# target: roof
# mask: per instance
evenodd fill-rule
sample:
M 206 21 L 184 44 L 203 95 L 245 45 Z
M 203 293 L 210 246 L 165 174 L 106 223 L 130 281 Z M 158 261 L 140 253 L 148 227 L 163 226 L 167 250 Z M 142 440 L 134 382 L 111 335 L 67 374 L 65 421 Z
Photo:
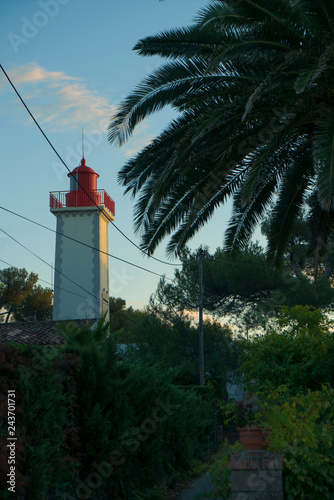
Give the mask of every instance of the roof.
M 83 158 L 81 161 L 81 165 L 75 168 L 69 173 L 66 175 L 69 177 L 74 175 L 79 172 L 81 172 L 90 173 L 95 175 L 99 178 L 99 174 L 98 174 L 91 168 L 86 165 L 86 160 Z
M 0 343 L 11 343 L 34 344 L 47 346 L 64 344 L 65 342 L 62 336 L 56 331 L 64 324 L 74 322 L 79 326 L 87 325 L 92 326 L 98 319 L 83 319 L 85 320 L 61 321 L 46 321 L 36 322 L 14 323 L 0 323 Z

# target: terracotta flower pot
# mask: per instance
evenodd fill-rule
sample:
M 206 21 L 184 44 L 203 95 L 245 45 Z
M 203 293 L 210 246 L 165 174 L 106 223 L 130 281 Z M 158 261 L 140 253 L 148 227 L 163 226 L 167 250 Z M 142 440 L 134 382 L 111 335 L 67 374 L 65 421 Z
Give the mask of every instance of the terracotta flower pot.
M 250 451 L 259 450 L 263 450 L 267 449 L 268 443 L 267 441 L 271 433 L 271 429 L 260 427 L 244 427 L 236 429 L 239 431 L 240 442 L 245 449 Z

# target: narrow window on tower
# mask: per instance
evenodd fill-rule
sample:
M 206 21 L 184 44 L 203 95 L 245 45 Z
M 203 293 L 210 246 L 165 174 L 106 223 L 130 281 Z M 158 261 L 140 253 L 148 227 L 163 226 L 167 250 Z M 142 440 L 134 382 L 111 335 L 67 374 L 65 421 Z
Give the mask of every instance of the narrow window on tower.
M 77 191 L 78 189 L 78 174 L 76 173 L 70 177 L 70 190 L 73 191 Z

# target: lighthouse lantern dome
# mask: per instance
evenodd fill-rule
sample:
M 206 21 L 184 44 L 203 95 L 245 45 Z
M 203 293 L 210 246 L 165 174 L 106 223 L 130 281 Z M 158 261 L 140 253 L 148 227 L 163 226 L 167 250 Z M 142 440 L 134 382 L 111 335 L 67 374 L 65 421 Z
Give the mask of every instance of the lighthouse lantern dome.
M 101 204 L 101 196 L 97 191 L 97 179 L 99 176 L 94 170 L 86 165 L 86 160 L 83 158 L 80 165 L 67 175 L 70 179 L 70 192 L 66 196 L 66 207 L 75 206 L 92 206 Z

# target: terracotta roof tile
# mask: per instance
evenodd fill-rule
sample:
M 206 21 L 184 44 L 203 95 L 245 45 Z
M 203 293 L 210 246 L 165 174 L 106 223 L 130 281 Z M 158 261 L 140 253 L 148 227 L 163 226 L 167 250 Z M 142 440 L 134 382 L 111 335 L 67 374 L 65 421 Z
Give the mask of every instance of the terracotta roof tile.
M 56 345 L 66 343 L 62 337 L 56 330 L 63 324 L 69 323 L 69 321 L 42 321 L 40 322 L 10 323 L 4 324 L 0 322 L 0 343 L 20 343 L 27 344 L 50 345 Z M 90 319 L 86 320 L 75 320 L 75 323 L 82 326 L 87 324 L 91 326 L 98 320 L 95 319 Z

